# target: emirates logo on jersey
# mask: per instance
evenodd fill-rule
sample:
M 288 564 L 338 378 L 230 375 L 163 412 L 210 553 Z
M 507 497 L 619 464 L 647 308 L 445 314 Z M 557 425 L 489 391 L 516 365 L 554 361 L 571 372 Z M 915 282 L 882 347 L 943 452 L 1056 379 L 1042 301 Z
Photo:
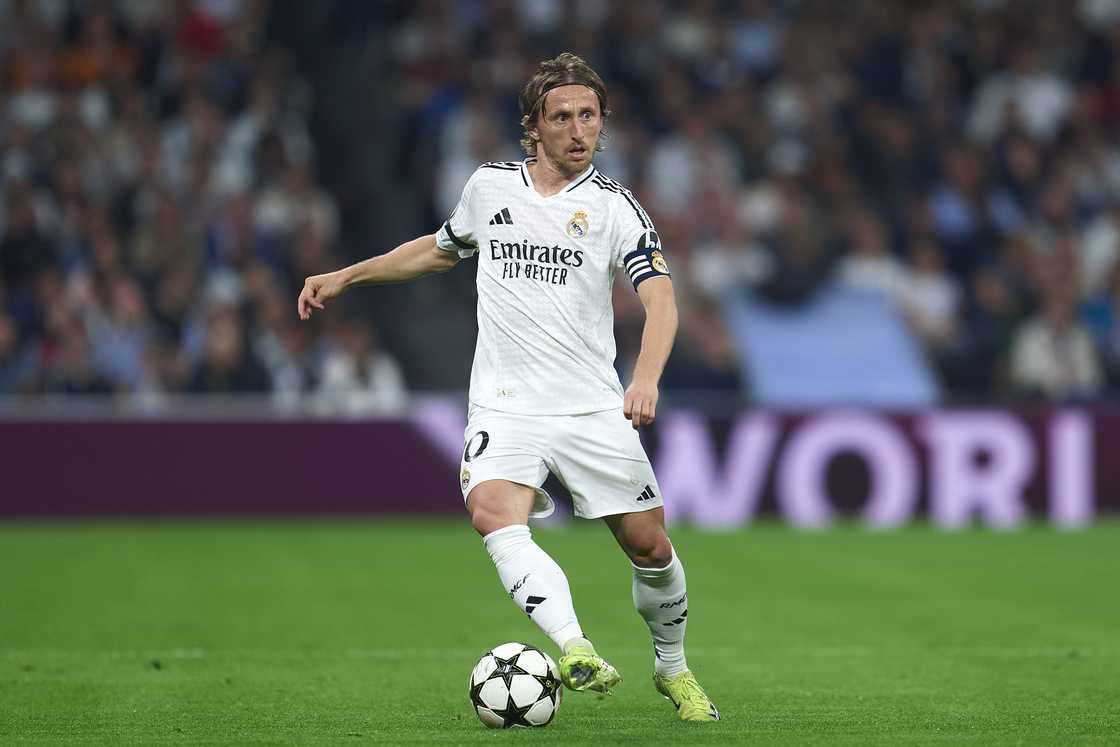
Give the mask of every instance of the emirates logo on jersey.
M 584 251 L 561 247 L 532 244 L 526 239 L 521 242 L 500 242 L 496 239 L 490 239 L 490 260 L 502 262 L 501 279 L 525 279 L 557 285 L 567 285 L 569 268 L 581 267 L 584 263 Z
M 589 232 L 589 224 L 587 218 L 587 213 L 583 211 L 577 211 L 569 221 L 566 226 L 566 232 L 571 238 L 581 239 Z

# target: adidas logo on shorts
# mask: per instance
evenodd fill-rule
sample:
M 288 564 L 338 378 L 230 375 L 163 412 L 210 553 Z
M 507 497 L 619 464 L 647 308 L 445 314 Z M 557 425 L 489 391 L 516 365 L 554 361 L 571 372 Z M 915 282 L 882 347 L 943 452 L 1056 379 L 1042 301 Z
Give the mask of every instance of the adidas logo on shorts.
M 652 499 L 655 495 L 655 494 L 651 487 L 647 484 L 641 495 L 638 496 L 636 500 L 640 502 L 643 501 Z

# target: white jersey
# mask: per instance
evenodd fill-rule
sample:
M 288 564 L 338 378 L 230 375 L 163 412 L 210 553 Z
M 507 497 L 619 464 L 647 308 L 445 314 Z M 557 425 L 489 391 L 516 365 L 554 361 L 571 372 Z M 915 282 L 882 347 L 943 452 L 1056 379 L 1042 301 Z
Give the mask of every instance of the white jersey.
M 437 235 L 437 246 L 465 258 L 477 254 L 478 335 L 470 386 L 470 402 L 492 409 L 519 414 L 580 414 L 621 407 L 623 391 L 613 364 L 616 352 L 613 328 L 612 286 L 616 268 L 625 267 L 635 287 L 644 280 L 669 273 L 651 220 L 629 191 L 599 173 L 593 165 L 553 196 L 543 197 L 534 189 L 527 166 L 533 159 L 522 162 L 485 163 L 469 178 L 457 207 Z

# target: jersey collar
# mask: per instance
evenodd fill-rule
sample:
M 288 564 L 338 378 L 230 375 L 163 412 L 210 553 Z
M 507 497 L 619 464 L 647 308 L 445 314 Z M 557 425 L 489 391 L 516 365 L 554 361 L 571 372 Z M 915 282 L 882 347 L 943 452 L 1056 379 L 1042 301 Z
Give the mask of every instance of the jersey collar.
M 590 164 L 586 170 L 578 175 L 567 185 L 561 191 L 549 197 L 553 197 L 571 192 L 578 188 L 590 179 L 596 172 L 595 164 Z M 521 163 L 521 176 L 524 184 L 534 195 L 543 199 L 551 199 L 542 197 L 534 188 L 528 169 L 529 164 L 533 163 L 538 160 L 534 157 L 525 158 Z

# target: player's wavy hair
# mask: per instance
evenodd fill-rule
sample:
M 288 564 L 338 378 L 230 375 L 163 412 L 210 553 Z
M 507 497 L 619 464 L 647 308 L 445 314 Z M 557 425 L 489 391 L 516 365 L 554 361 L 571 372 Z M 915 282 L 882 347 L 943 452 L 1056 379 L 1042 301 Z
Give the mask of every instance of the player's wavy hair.
M 519 102 L 522 115 L 521 123 L 523 130 L 522 145 L 527 155 L 536 155 L 537 141 L 530 136 L 530 127 L 537 123 L 542 112 L 547 92 L 555 88 L 567 85 L 583 85 L 595 92 L 600 106 L 601 116 L 604 123 L 610 114 L 606 87 L 600 76 L 580 57 L 574 53 L 564 52 L 554 58 L 542 61 L 536 72 L 524 86 L 519 96 Z M 606 131 L 602 130 L 595 151 L 602 151 Z

